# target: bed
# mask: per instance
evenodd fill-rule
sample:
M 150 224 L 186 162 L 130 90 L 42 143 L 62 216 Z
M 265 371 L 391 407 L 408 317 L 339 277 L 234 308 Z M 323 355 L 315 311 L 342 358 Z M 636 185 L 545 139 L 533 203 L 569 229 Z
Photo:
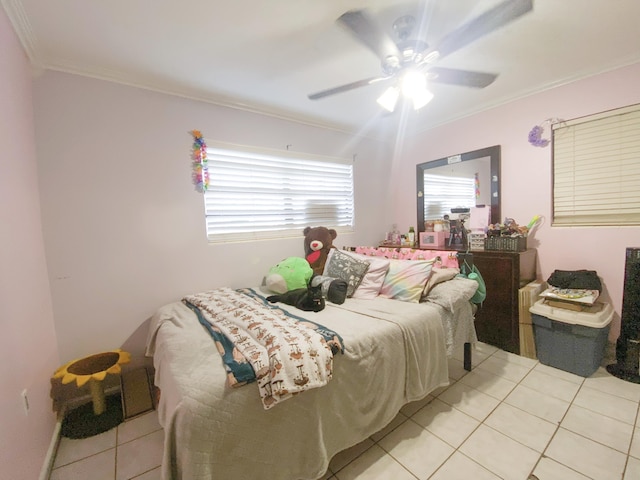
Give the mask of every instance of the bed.
M 437 388 L 448 384 L 448 358 L 458 346 L 476 343 L 473 321 L 473 307 L 469 300 L 477 288 L 474 281 L 463 278 L 454 278 L 435 285 L 419 303 L 378 296 L 371 298 L 349 298 L 341 305 L 328 302 L 321 312 L 303 312 L 289 305 L 278 304 L 278 308 L 293 315 L 308 319 L 336 332 L 341 336 L 345 351 L 334 355 L 332 377 L 326 385 L 303 392 L 269 409 L 262 402 L 255 383 L 236 388 L 227 387 L 227 373 L 211 336 L 185 302 L 177 302 L 162 306 L 152 317 L 147 343 L 147 354 L 153 357 L 156 385 L 161 392 L 157 415 L 165 433 L 162 473 L 164 480 L 192 480 L 272 478 L 286 480 L 313 480 L 323 476 L 331 459 L 336 453 L 360 442 L 387 425 L 406 403 L 421 399 Z M 269 293 L 257 287 L 250 289 L 258 301 Z

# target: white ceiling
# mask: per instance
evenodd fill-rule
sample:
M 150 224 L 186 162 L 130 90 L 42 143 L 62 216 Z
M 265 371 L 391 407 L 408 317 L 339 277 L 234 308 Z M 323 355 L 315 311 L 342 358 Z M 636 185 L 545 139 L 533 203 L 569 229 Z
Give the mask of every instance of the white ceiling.
M 401 15 L 415 14 L 421 24 L 422 38 L 432 45 L 449 32 L 503 0 L 429 0 L 418 2 L 383 0 L 195 0 L 166 1 L 138 0 L 1 0 L 35 68 L 81 74 L 304 121 L 354 131 L 393 131 L 401 115 L 383 115 L 375 100 L 386 86 L 377 84 L 314 101 L 307 99 L 307 94 L 381 74 L 380 63 L 376 56 L 334 21 L 347 10 L 366 8 L 391 33 L 392 22 Z M 560 84 L 640 61 L 640 0 L 535 0 L 533 11 L 444 58 L 437 66 L 498 73 L 498 79 L 484 90 L 433 84 L 434 100 L 420 111 L 407 113 L 406 120 L 411 131 L 423 130 Z

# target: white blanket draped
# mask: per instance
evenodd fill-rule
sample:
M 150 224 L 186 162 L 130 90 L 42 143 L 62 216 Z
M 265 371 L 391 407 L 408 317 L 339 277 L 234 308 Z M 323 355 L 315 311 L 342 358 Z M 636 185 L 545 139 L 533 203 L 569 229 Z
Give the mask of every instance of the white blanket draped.
M 188 296 L 184 299 L 198 308 L 206 321 L 218 327 L 250 364 L 255 372 L 260 396 L 266 410 L 298 393 L 326 385 L 331 378 L 333 367 L 333 355 L 329 346 L 322 336 L 308 327 L 302 322 L 298 323 L 278 313 L 277 309 L 262 305 L 252 298 L 229 288 L 221 288 Z

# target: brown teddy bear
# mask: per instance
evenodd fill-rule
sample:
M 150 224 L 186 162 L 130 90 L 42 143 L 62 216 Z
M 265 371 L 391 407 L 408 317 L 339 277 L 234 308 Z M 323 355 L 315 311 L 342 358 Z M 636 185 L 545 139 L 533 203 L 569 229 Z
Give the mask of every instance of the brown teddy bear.
M 306 227 L 303 232 L 304 236 L 304 243 L 305 257 L 309 263 L 315 275 L 322 275 L 324 270 L 325 265 L 330 249 L 335 248 L 332 242 L 337 236 L 336 230 L 323 227 Z

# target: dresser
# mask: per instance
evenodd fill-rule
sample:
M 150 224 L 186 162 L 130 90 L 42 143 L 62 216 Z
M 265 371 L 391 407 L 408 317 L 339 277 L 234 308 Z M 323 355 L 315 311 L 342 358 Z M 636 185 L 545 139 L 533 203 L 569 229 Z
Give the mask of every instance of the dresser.
M 458 251 L 459 262 L 463 262 L 466 255 L 471 255 L 486 284 L 487 297 L 476 312 L 475 326 L 479 340 L 516 354 L 520 354 L 519 323 L 519 288 L 536 279 L 536 249 L 529 249 L 522 252 L 490 251 L 473 251 L 468 254 Z

